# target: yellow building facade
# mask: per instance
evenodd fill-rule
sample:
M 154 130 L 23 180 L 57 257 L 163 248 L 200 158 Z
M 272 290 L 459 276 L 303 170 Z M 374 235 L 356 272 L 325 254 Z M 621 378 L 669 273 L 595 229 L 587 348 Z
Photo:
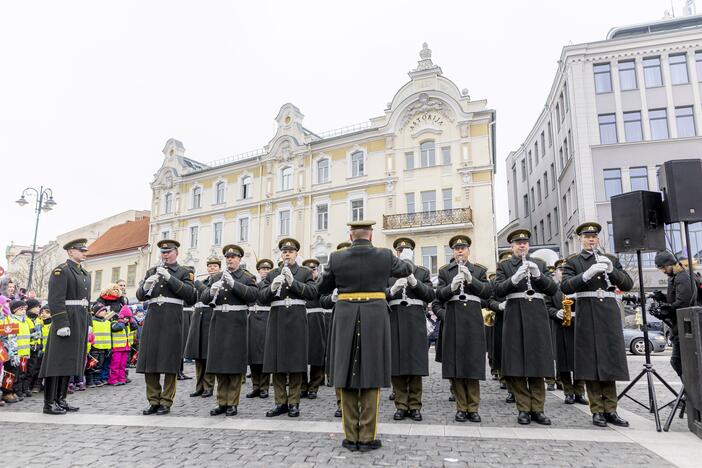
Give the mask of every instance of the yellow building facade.
M 485 100 L 472 101 L 466 90 L 461 91 L 432 63 L 430 50 L 424 45 L 417 68 L 409 72 L 410 81 L 399 89 L 382 115 L 362 124 L 317 134 L 303 126 L 303 114 L 294 104 L 284 104 L 276 117 L 277 132 L 263 149 L 206 164 L 187 158 L 183 144 L 171 138 L 163 148 L 164 160 L 152 183 L 152 213 L 150 229 L 151 264 L 158 263 L 158 250 L 154 246 L 160 238 L 176 238 L 181 244 L 180 261 L 204 274 L 207 256 L 220 255 L 223 244 L 236 243 L 244 247 L 246 268 L 254 272 L 257 258 L 279 259 L 277 244 L 282 237 L 294 237 L 301 242 L 300 258 L 317 257 L 323 264 L 339 242 L 348 239 L 347 221 L 359 219 L 375 219 L 374 245 L 390 247 L 396 238 L 407 235 L 416 241 L 415 260 L 435 273 L 450 257 L 447 247 L 448 239 L 457 233 L 468 234 L 473 240 L 472 259 L 494 270 L 496 245 L 493 188 L 495 169 L 495 112 L 488 108 Z

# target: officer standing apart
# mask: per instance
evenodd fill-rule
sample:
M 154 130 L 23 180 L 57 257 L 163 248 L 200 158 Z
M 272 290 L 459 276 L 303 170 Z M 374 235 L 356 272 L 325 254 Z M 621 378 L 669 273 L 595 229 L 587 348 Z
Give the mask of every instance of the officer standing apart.
M 266 333 L 263 372 L 273 373 L 273 380 L 275 399 L 275 406 L 265 414 L 269 418 L 287 413 L 289 417 L 298 417 L 300 397 L 303 374 L 307 372 L 307 358 L 308 336 L 305 302 L 317 298 L 317 289 L 310 269 L 298 265 L 296 261 L 300 245 L 296 239 L 284 238 L 277 244 L 282 253 L 283 266 L 272 270 L 262 282 L 259 296 L 261 302 L 271 306 Z
M 667 295 L 657 290 L 654 294 L 654 298 L 660 302 L 661 314 L 657 316 L 667 322 L 671 329 L 671 336 L 672 350 L 670 362 L 677 375 L 682 377 L 682 364 L 681 360 L 679 332 L 676 309 L 694 306 L 697 292 L 691 286 L 689 273 L 670 251 L 663 251 L 656 254 L 654 262 L 657 268 L 668 276 Z
M 311 399 L 316 399 L 319 386 L 324 384 L 324 366 L 326 343 L 327 342 L 325 330 L 323 309 L 318 297 L 310 301 L 307 301 L 306 305 L 308 325 L 308 351 L 309 379 L 306 374 L 305 372 L 301 396 Z M 313 280 L 316 281 L 318 277 L 318 269 L 320 262 L 316 259 L 306 259 L 301 264 L 312 271 Z
M 77 407 L 70 406 L 66 401 L 70 376 L 82 377 L 84 373 L 88 330 L 91 321 L 89 307 L 91 284 L 90 275 L 81 265 L 87 254 L 87 239 L 77 239 L 67 243 L 63 247 L 69 257 L 67 261 L 54 268 L 49 279 L 48 305 L 51 311 L 52 322 L 38 378 L 44 378 L 44 403 L 43 412 L 47 414 L 64 414 L 68 411 L 79 411 Z
M 247 340 L 248 304 L 256 300 L 258 292 L 254 275 L 241 267 L 240 263 L 244 253 L 242 247 L 230 243 L 223 248 L 227 268 L 223 272 L 213 276 L 213 282 L 209 289 L 203 292 L 202 301 L 215 306 L 209 329 L 207 364 L 207 374 L 215 374 L 217 382 L 217 398 L 218 406 L 209 412 L 213 416 L 224 414 L 231 416 L 237 415 L 242 382 L 247 366 Z
M 161 265 L 147 270 L 145 278 L 140 284 L 135 296 L 141 301 L 148 301 L 147 312 L 142 331 L 136 372 L 145 374 L 146 394 L 149 405 L 143 412 L 144 415 L 156 414 L 161 415 L 169 413 L 176 391 L 176 378 L 182 362 L 182 335 L 183 307 L 193 305 L 197 299 L 197 292 L 194 286 L 194 276 L 191 271 L 177 263 L 179 242 L 172 240 L 162 240 L 157 243 L 161 254 Z M 160 381 L 161 374 L 165 374 L 162 388 Z
M 206 265 L 209 276 L 203 281 L 195 280 L 194 285 L 198 293 L 198 300 L 194 307 L 194 311 L 190 325 L 185 353 L 185 357 L 195 360 L 196 375 L 195 390 L 189 397 L 201 397 L 206 398 L 212 396 L 215 382 L 215 376 L 206 373 L 209 328 L 213 311 L 213 306 L 202 302 L 203 294 L 211 285 L 215 281 L 211 278 L 221 270 L 221 260 L 217 257 L 209 257 Z
M 251 374 L 252 387 L 252 391 L 246 395 L 246 398 L 268 398 L 270 382 L 270 374 L 263 372 L 263 364 L 265 344 L 266 329 L 270 308 L 270 306 L 263 305 L 257 296 L 256 302 L 249 307 L 248 335 L 248 361 Z M 256 286 L 260 289 L 262 282 L 273 268 L 273 261 L 268 259 L 261 259 L 256 263 L 256 268 L 260 278 L 259 282 Z
M 620 308 L 613 288 L 617 287 L 622 291 L 629 291 L 633 285 L 633 281 L 623 269 L 617 257 L 597 253 L 601 228 L 598 223 L 588 222 L 577 227 L 575 233 L 580 236 L 582 251 L 567 258 L 563 268 L 561 291 L 566 294 L 575 296 L 577 315 L 577 326 L 575 330 L 575 379 L 585 380 L 594 425 L 604 427 L 609 423 L 619 426 L 627 427 L 629 423 L 616 414 L 617 401 L 616 380 L 630 380 L 625 352 Z
M 352 451 L 366 451 L 379 448 L 382 442 L 377 437 L 377 422 L 380 387 L 389 387 L 391 370 L 390 341 L 390 323 L 385 291 L 390 277 L 406 277 L 413 273 L 413 264 L 408 261 L 413 255 L 411 249 L 403 249 L 399 259 L 388 249 L 375 247 L 371 244 L 373 220 L 349 222 L 351 247 L 332 253 L 319 286 L 321 294 L 329 294 L 338 288 L 338 299 L 335 306 L 332 328 L 332 382 L 335 387 L 341 388 L 342 419 L 345 436 L 342 446 Z
M 473 264 L 468 261 L 472 240 L 467 235 L 456 235 L 449 240 L 449 245 L 452 249 L 454 260 L 440 269 L 437 290 L 437 299 L 446 305 L 443 310 L 439 309 L 442 329 L 442 378 L 452 380 L 457 409 L 455 420 L 459 422 L 481 422 L 478 411 L 480 402 L 480 380 L 485 380 L 485 363 L 486 345 L 484 323 L 481 304 L 481 300 L 490 298 L 492 291 L 486 277 L 487 268 L 479 264 Z
M 501 371 L 508 380 L 509 389 L 514 394 L 518 411 L 518 424 L 529 424 L 532 420 L 542 425 L 551 425 L 551 420 L 544 415 L 545 394 L 545 385 L 544 378 L 555 376 L 551 337 L 550 320 L 544 301 L 546 296 L 554 295 L 557 290 L 557 284 L 546 275 L 546 264 L 541 260 L 528 257 L 530 233 L 528 229 L 516 229 L 506 237 L 512 248 L 512 257 L 498 264 L 495 283 L 495 295 L 506 298 L 503 329 Z
M 434 301 L 434 291 L 429 270 L 420 266 L 413 266 L 413 273 L 405 278 L 390 277 L 386 293 L 390 312 L 391 350 L 391 380 L 395 397 L 394 401 L 396 409 L 393 419 L 402 420 L 408 416 L 417 421 L 422 421 L 422 377 L 429 375 L 426 318 L 425 314 L 426 304 Z M 406 248 L 413 252 L 416 244 L 412 239 L 403 237 L 395 240 L 393 246 L 398 258 Z

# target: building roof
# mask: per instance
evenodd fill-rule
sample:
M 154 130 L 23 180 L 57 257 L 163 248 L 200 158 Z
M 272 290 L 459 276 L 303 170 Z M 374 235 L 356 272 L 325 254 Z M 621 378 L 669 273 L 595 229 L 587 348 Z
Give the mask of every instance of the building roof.
M 112 227 L 99 237 L 89 246 L 88 258 L 124 252 L 142 247 L 148 244 L 149 224 L 149 218 L 147 217 L 134 221 L 129 221 Z

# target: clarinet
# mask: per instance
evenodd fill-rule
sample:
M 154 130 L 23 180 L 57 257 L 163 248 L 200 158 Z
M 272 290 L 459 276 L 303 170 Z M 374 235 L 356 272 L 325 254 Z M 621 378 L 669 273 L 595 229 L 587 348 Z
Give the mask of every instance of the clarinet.
M 536 293 L 532 286 L 531 278 L 531 274 L 529 270 L 527 270 L 526 277 L 526 283 L 527 289 L 524 293 L 528 296 L 532 296 Z M 527 261 L 526 254 L 522 254 L 522 264 L 526 264 Z
M 463 276 L 463 280 L 460 285 L 459 290 L 459 294 L 458 296 L 460 301 L 466 301 L 467 299 L 467 295 L 465 294 L 465 290 L 464 286 L 465 282 L 465 277 L 464 273 L 460 271 L 460 267 L 464 266 L 465 261 L 462 259 L 458 261 L 459 269 L 459 274 Z
M 616 287 L 612 284 L 608 274 L 605 271 L 604 276 L 604 277 L 606 285 L 606 290 L 612 292 L 616 290 Z M 598 264 L 600 262 L 599 249 L 593 247 L 592 252 L 595 258 L 595 260 Z
M 283 289 L 284 285 L 281 284 L 281 286 L 276 293 L 276 297 L 280 297 Z M 283 269 L 281 269 L 281 273 L 282 275 L 282 270 L 288 266 L 288 262 L 289 261 L 285 260 L 283 265 Z
M 147 292 L 147 296 L 151 297 L 154 288 L 156 284 L 156 282 L 153 282 L 151 286 Z M 165 264 L 162 260 L 156 268 L 165 266 Z

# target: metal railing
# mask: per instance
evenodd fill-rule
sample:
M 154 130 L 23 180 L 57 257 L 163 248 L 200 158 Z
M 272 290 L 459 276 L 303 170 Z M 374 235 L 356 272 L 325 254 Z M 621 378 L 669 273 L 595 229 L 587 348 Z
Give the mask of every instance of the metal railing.
M 443 210 L 387 215 L 383 215 L 383 229 L 393 229 L 414 228 L 426 226 L 432 226 L 456 224 L 460 224 L 472 222 L 472 208 L 457 208 L 455 209 Z
M 213 161 L 206 163 L 210 167 L 215 167 L 253 158 L 266 154 L 265 148 L 260 148 L 255 150 L 250 151 L 223 158 Z
M 360 131 L 368 129 L 372 126 L 370 121 L 363 122 L 352 125 L 334 129 L 325 131 L 318 133 L 314 134 L 320 138 L 318 139 L 324 139 L 331 138 Z

